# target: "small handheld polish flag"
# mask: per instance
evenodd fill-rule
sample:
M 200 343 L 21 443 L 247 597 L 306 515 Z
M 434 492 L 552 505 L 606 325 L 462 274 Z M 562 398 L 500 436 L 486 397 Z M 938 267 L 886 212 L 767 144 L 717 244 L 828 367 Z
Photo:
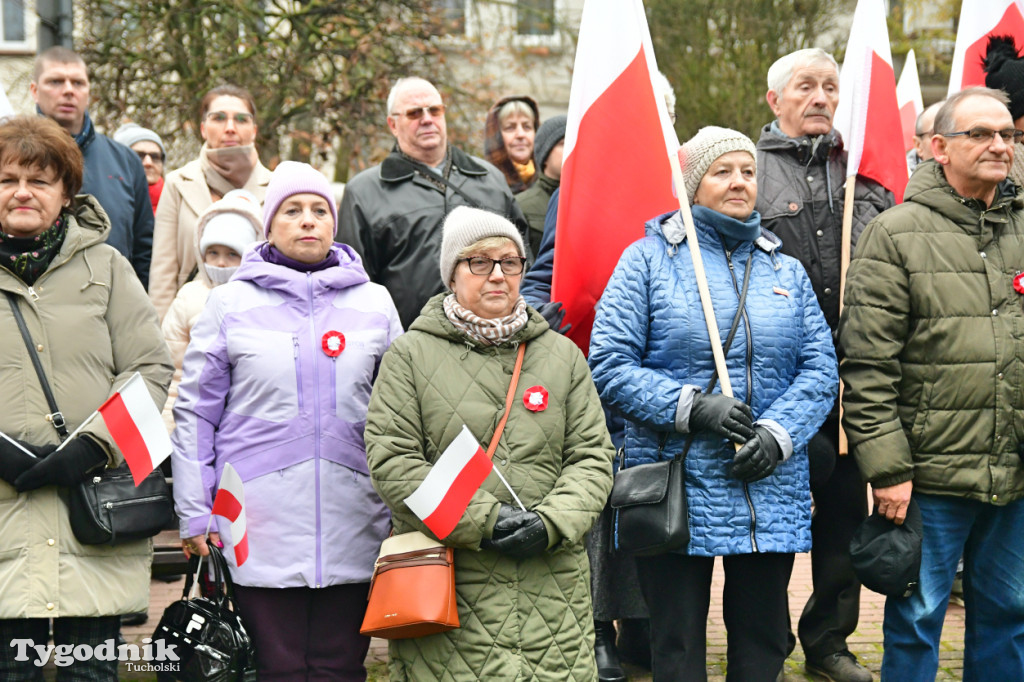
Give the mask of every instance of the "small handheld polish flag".
M 172 445 L 159 410 L 153 400 L 141 375 L 136 371 L 124 385 L 97 409 L 111 435 L 121 451 L 137 485 L 161 463 L 172 452 Z
M 493 463 L 464 424 L 461 432 L 443 452 L 418 488 L 404 502 L 408 508 L 416 514 L 439 539 L 444 539 L 452 532 L 468 506 L 471 498 L 493 469 Z
M 246 530 L 246 520 L 244 506 L 244 493 L 242 481 L 238 473 L 230 463 L 226 463 L 221 474 L 220 485 L 215 498 L 211 514 L 227 518 L 231 523 L 230 531 L 237 566 L 241 567 L 248 558 L 248 544 Z

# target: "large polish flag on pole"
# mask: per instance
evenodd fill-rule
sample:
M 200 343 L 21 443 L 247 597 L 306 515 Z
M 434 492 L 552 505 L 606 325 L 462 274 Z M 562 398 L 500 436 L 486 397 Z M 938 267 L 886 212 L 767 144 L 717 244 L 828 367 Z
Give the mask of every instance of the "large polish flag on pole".
M 97 410 L 111 435 L 121 451 L 137 485 L 163 461 L 172 452 L 172 445 L 160 413 L 150 394 L 143 378 L 137 372 Z
M 923 112 L 923 102 L 916 62 L 916 58 L 913 48 L 907 54 L 905 63 L 896 87 L 897 102 L 899 109 L 902 128 L 905 152 L 909 152 L 914 146 L 913 136 L 914 138 L 917 117 Z
M 1024 0 L 963 0 L 954 51 L 947 97 L 968 87 L 984 85 L 985 77 L 982 62 L 987 50 L 988 38 L 996 36 L 1014 36 L 1018 45 L 1024 44 Z
M 884 0 L 858 0 L 840 76 L 840 98 L 835 117 L 835 126 L 842 134 L 848 154 L 847 176 L 860 175 L 875 181 L 894 193 L 897 202 L 901 202 L 908 177 L 896 91 L 895 78 L 887 30 Z
M 473 495 L 493 469 L 493 463 L 465 424 L 460 433 L 435 461 L 430 471 L 418 487 L 404 502 L 438 538 L 442 540 L 452 532 L 465 511 Z
M 240 567 L 247 559 L 249 554 L 247 534 L 247 526 L 244 505 L 244 491 L 242 479 L 235 469 L 230 463 L 226 463 L 221 474 L 220 484 L 212 506 L 211 514 L 224 517 L 230 522 L 230 531 L 236 563 Z
M 568 336 L 587 353 L 596 305 L 625 247 L 644 236 L 644 223 L 651 218 L 680 207 L 673 193 L 669 155 L 677 152 L 679 144 L 662 97 L 655 94 L 651 76 L 657 72 L 652 43 L 641 0 L 586 0 L 582 13 L 569 102 L 559 200 L 552 285 L 552 300 L 564 302 L 567 322 L 573 324 Z

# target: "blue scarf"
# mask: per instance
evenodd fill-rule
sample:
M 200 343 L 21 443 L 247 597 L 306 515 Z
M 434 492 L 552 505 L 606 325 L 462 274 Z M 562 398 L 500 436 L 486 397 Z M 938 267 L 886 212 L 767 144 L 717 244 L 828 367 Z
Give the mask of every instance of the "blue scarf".
M 740 242 L 753 242 L 761 233 L 760 214 L 755 210 L 744 222 L 700 205 L 693 205 L 692 210 L 694 218 L 704 224 L 713 227 L 722 238 L 728 248 L 732 249 Z

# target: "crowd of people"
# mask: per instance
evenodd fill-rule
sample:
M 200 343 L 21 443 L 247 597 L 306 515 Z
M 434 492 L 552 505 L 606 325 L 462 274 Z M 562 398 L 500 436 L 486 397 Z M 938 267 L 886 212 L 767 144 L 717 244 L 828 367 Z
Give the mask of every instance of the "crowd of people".
M 103 422 L 85 420 L 137 371 L 171 432 L 175 508 L 185 557 L 240 543 L 211 512 L 221 473 L 229 463 L 245 484 L 248 561 L 226 552 L 241 618 L 255 645 L 259 680 L 364 680 L 369 638 L 359 633 L 378 550 L 388 534 L 431 530 L 405 503 L 463 428 L 484 444 L 498 431 L 492 467 L 443 544 L 453 548 L 460 628 L 389 643 L 391 680 L 564 680 L 626 682 L 623 659 L 650 669 L 658 682 L 707 679 L 706 633 L 713 566 L 722 557 L 728 681 L 778 681 L 799 638 L 810 674 L 836 682 L 869 682 L 873 676 L 848 647 L 859 618 L 860 586 L 849 543 L 868 514 L 868 483 L 876 514 L 898 526 L 917 508 L 923 539 L 915 590 L 886 600 L 882 679 L 935 680 L 943 615 L 958 579 L 966 612 L 964 680 L 1024 678 L 1024 192 L 1011 172 L 1024 153 L 1024 61 L 1000 44 L 984 62 L 992 87 L 969 88 L 927 109 L 917 121 L 904 202 L 867 178 L 847 179 L 845 146 L 832 121 L 841 94 L 836 60 L 817 48 L 779 58 L 766 75 L 771 120 L 756 142 L 741 132 L 707 124 L 684 142 L 680 210 L 649 218 L 644 237 L 624 250 L 599 303 L 587 354 L 564 336 L 562 302 L 550 299 L 566 116 L 542 118 L 537 102 L 525 94 L 501 98 L 487 111 L 479 158 L 448 143 L 444 99 L 433 83 L 414 76 L 393 83 L 385 121 L 396 142 L 383 162 L 352 177 L 339 201 L 324 174 L 307 164 L 283 160 L 271 171 L 258 158 L 258 102 L 238 84 L 217 85 L 200 99 L 200 157 L 165 175 L 166 144 L 156 132 L 130 122 L 108 138 L 91 124 L 87 64 L 66 47 L 39 54 L 30 90 L 39 114 L 0 121 L 0 308 L 0 382 L 10 396 L 0 426 L 0 679 L 41 680 L 41 669 L 6 644 L 14 639 L 93 647 L 118 637 L 122 616 L 146 610 L 152 550 L 148 540 L 103 547 L 80 543 L 71 530 L 66 489 L 125 458 Z M 609 499 L 617 470 L 682 457 L 689 543 L 677 550 L 641 557 L 620 552 Z M 796 553 L 811 552 L 813 591 L 794 629 L 787 592 Z M 58 671 L 58 680 L 117 680 L 117 661 L 85 657 Z M 704 277 L 723 346 L 719 358 L 701 302 Z M 853 258 L 843 263 L 843 215 L 849 196 Z M 702 268 L 690 257 L 690 238 L 700 247 Z

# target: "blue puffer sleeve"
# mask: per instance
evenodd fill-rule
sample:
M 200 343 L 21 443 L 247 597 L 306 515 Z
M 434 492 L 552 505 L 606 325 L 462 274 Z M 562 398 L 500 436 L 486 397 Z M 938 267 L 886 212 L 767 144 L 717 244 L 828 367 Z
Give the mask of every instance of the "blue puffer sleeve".
M 651 313 L 648 293 L 652 276 L 652 259 L 658 247 L 658 239 L 652 237 L 637 242 L 626 249 L 616 267 L 599 303 L 590 343 L 589 364 L 602 401 L 618 410 L 628 418 L 660 431 L 674 431 L 676 409 L 682 388 L 681 383 L 656 370 L 642 366 L 642 358 L 647 354 L 648 330 Z
M 803 313 L 802 325 L 803 333 L 796 364 L 796 373 L 786 390 L 775 399 L 760 416 L 759 420 L 769 419 L 775 421 L 785 429 L 792 440 L 794 450 L 802 449 L 825 420 L 831 410 L 838 392 L 838 366 L 831 332 L 815 297 L 810 280 L 802 266 L 794 262 L 788 262 L 788 266 L 797 285 Z

